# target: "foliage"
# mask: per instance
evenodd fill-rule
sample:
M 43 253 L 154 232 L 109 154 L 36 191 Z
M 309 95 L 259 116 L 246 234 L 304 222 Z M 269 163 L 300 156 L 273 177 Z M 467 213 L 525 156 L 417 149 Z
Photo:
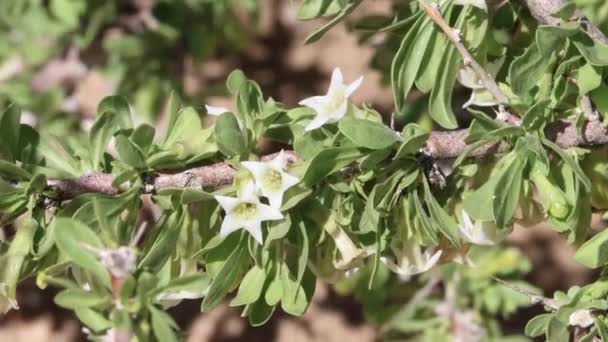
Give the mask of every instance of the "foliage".
M 520 279 L 531 270 L 528 261 L 515 248 L 479 246 L 501 242 L 517 223 L 527 226 L 544 220 L 579 249 L 574 259 L 591 268 L 603 268 L 608 262 L 605 231 L 588 239 L 592 210 L 608 209 L 608 162 L 606 147 L 563 146 L 551 132 L 552 125 L 561 120 L 583 130 L 591 120 L 584 101 L 592 101 L 600 120 L 607 121 L 605 68 L 608 63 L 608 46 L 588 34 L 586 23 L 575 16 L 571 5 L 553 13 L 560 25 L 538 25 L 519 4 L 441 0 L 437 11 L 458 37 L 451 40 L 425 9 L 425 0 L 396 6 L 392 17 L 362 17 L 353 24 L 364 42 L 381 33 L 389 33 L 376 52 L 374 65 L 391 81 L 397 119 L 408 123 L 395 132 L 374 109 L 348 100 L 361 82 L 345 83 L 339 68 L 334 71 L 327 95 L 306 99 L 292 109 L 264 95 L 257 83 L 238 70 L 230 73 L 225 86 L 235 102 L 235 111 L 207 108 L 215 120 L 204 120 L 194 107 L 183 105 L 177 92 L 170 96 L 166 131 L 157 130 L 137 117 L 161 105 L 155 101 L 171 82 L 165 76 L 174 45 L 185 43 L 190 54 L 203 59 L 219 45 L 240 49 L 238 25 L 231 22 L 233 6 L 229 1 L 161 1 L 152 9 L 159 26 L 145 33 L 104 42 L 102 49 L 109 55 L 104 70 L 119 80 L 118 92 L 130 94 L 133 106 L 125 96 L 108 96 L 98 106 L 93 126 L 64 138 L 63 133 L 21 123 L 21 107 L 55 113 L 64 94 L 37 94 L 28 89 L 32 76 L 26 72 L 0 92 L 9 101 L 0 116 L 0 221 L 8 235 L 0 245 L 0 310 L 16 307 L 16 286 L 31 277 L 41 289 L 49 285 L 64 288 L 54 299 L 58 305 L 73 310 L 89 331 L 92 340 L 117 331 L 132 333 L 135 340 L 179 340 L 176 322 L 163 310 L 184 300 L 202 298 L 201 311 L 209 311 L 234 292 L 229 305 L 241 307 L 252 326 L 265 324 L 278 308 L 291 315 L 302 315 L 310 304 L 318 278 L 362 300 L 368 319 L 381 326 L 385 336 L 414 336 L 422 340 L 457 338 L 461 340 L 515 341 L 524 337 L 503 335 L 499 322 L 533 300 L 545 304 L 547 312 L 529 321 L 525 333 L 531 337 L 545 335 L 549 341 L 567 341 L 573 333 L 586 335 L 581 340 L 608 338 L 605 274 L 594 283 L 546 298 Z M 73 43 L 84 50 L 116 13 L 119 2 L 52 0 L 47 6 L 35 1 L 2 4 L 2 36 L 17 32 L 18 40 L 1 40 L 0 58 L 16 52 L 35 67 Z M 466 133 L 468 147 L 455 156 L 451 173 L 444 175 L 434 163 L 443 158 L 429 143 L 439 135 L 429 130 L 428 117 L 440 129 L 457 129 L 464 115 L 455 110 L 454 97 L 461 91 L 472 94 L 466 105 L 487 108 L 469 110 L 471 121 Z M 303 0 L 299 6 L 298 19 L 331 19 L 306 39 L 312 44 L 332 27 L 351 15 L 361 0 Z M 500 102 L 463 58 L 457 44 L 461 44 L 495 80 L 508 102 Z M 293 147 L 293 151 L 260 158 L 256 152 L 262 138 Z M 48 30 L 53 48 L 33 50 L 19 42 L 40 39 L 40 26 Z M 154 220 L 142 220 L 143 194 L 149 194 L 160 215 Z M 427 106 L 423 111 L 406 100 L 415 92 L 421 95 Z M 495 142 L 493 153 L 475 157 L 476 148 Z M 187 182 L 164 184 L 158 179 L 175 177 L 186 172 Z M 216 33 L 201 45 L 195 33 L 208 30 Z M 504 119 L 504 115 L 519 116 L 518 125 Z M 182 20 L 182 14 L 208 20 Z M 142 96 L 150 106 L 137 105 Z M 255 2 L 245 7 L 255 14 Z

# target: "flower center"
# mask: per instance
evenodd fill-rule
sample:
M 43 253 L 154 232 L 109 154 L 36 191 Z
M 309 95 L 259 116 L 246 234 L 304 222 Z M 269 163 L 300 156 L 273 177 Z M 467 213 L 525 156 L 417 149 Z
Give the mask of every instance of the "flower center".
M 282 177 L 281 173 L 273 169 L 268 169 L 264 174 L 262 180 L 262 184 L 265 189 L 274 192 L 280 191 L 282 184 Z
M 255 219 L 257 212 L 257 204 L 248 202 L 244 202 L 239 204 L 233 209 L 233 213 L 236 218 L 242 221 L 250 221 Z
M 344 87 L 337 87 L 330 95 L 330 101 L 326 104 L 325 109 L 328 114 L 332 114 L 338 110 L 345 100 L 345 91 Z

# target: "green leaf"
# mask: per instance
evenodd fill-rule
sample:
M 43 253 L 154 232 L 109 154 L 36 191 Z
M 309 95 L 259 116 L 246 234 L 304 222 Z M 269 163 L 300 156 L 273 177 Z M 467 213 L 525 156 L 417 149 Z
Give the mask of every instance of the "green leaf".
M 176 335 L 174 330 L 177 326 L 171 317 L 166 313 L 154 307 L 150 306 L 149 308 L 152 320 L 152 328 L 154 335 L 158 341 L 167 342 L 175 342 L 180 341 Z
M 297 242 L 298 258 L 297 269 L 297 273 L 296 280 L 297 284 L 301 284 L 305 273 L 307 269 L 307 266 L 309 254 L 309 247 L 308 232 L 305 225 L 304 221 L 300 219 L 296 224 L 298 228 Z
M 58 305 L 62 307 L 74 310 L 75 309 L 88 308 L 100 305 L 110 301 L 110 298 L 106 296 L 103 296 L 97 293 L 88 291 L 78 288 L 70 288 L 62 291 L 57 294 L 54 299 L 54 302 Z
M 424 45 L 428 43 L 434 31 L 431 26 L 433 22 L 427 17 L 423 15 L 417 19 L 408 32 L 402 39 L 400 47 L 392 61 L 390 73 L 395 105 L 397 112 L 403 112 L 405 104 L 405 99 L 415 81 L 425 53 Z
M 71 262 L 89 271 L 102 280 L 105 285 L 109 287 L 110 283 L 109 274 L 103 265 L 91 251 L 84 246 L 102 249 L 104 247 L 97 234 L 88 227 L 79 221 L 69 218 L 55 217 L 51 223 L 54 227 L 55 241 L 59 250 L 67 256 Z
M 542 143 L 551 149 L 558 154 L 561 158 L 573 171 L 584 186 L 587 191 L 590 191 L 591 187 L 591 182 L 584 172 L 581 168 L 577 161 L 576 161 L 561 148 L 553 142 L 543 137 Z
M 566 3 L 562 5 L 559 8 L 550 14 L 553 16 L 559 18 L 560 18 L 565 21 L 569 21 L 572 17 L 574 14 L 576 10 L 576 4 L 574 3 Z
M 137 268 L 149 268 L 154 271 L 158 271 L 170 256 L 175 248 L 179 236 L 185 220 L 185 216 L 181 210 L 172 213 L 164 223 L 159 225 L 160 232 L 156 235 L 151 235 L 149 241 L 153 241 L 151 245 L 143 255 L 143 256 Z
M 602 70 L 592 65 L 587 63 L 581 67 L 578 71 L 577 76 L 577 84 L 579 88 L 581 94 L 586 94 L 595 89 L 600 87 L 602 82 Z
M 428 184 L 428 181 L 424 181 L 424 191 L 425 189 L 424 197 L 430 213 L 438 228 L 449 241 L 452 245 L 457 247 L 461 245 L 459 229 L 457 224 L 451 216 L 442 208 L 433 195 Z
M 533 318 L 526 324 L 525 329 L 525 334 L 530 337 L 537 337 L 545 334 L 545 332 L 549 323 L 553 316 L 553 314 L 542 314 Z
M 0 160 L 0 176 L 1 176 L 8 180 L 28 180 L 32 178 L 31 174 L 22 168 L 10 162 L 4 160 Z
M 329 16 L 337 14 L 341 10 L 341 6 L 340 1 L 332 0 L 304 0 L 300 5 L 297 15 L 297 20 L 305 20 L 317 18 L 323 16 Z
M 229 157 L 248 152 L 247 144 L 244 136 L 237 119 L 233 113 L 224 113 L 216 118 L 215 127 L 215 135 L 218 146 L 221 153 Z
M 147 167 L 146 160 L 145 156 L 142 150 L 131 140 L 127 137 L 123 135 L 118 135 L 116 138 L 116 148 L 121 160 L 127 164 L 137 169 L 144 169 Z
M 402 133 L 403 142 L 399 148 L 393 159 L 399 159 L 406 158 L 417 153 L 424 145 L 429 136 L 429 133 L 423 130 L 418 124 L 410 123 L 403 128 Z
M 305 44 L 309 44 L 315 42 L 321 38 L 324 34 L 336 25 L 345 17 L 353 11 L 363 0 L 353 0 L 352 2 L 343 7 L 337 15 L 330 21 L 326 24 L 309 35 L 305 40 Z
M 523 170 L 526 162 L 525 158 L 514 151 L 505 156 L 504 168 L 494 176 L 497 177 L 493 201 L 493 213 L 495 221 L 498 227 L 507 227 L 511 221 L 516 208 L 519 202 L 522 185 Z
M 6 284 L 6 294 L 11 300 L 16 300 L 16 289 L 22 272 L 22 268 L 26 260 L 26 257 L 30 254 L 38 224 L 31 216 L 31 213 L 27 213 L 24 217 L 18 219 L 15 224 L 16 232 L 6 252 L 3 256 L 3 269 L 0 270 L 0 280 Z
M 106 97 L 100 102 L 97 108 L 97 115 L 99 116 L 106 112 L 110 112 L 115 113 L 119 122 L 119 126 L 122 128 L 131 128 L 133 125 L 131 118 L 130 106 L 127 100 L 123 96 L 115 95 Z
M 119 117 L 115 112 L 103 112 L 98 116 L 89 133 L 90 155 L 92 165 L 95 170 L 104 171 L 99 167 L 104 158 L 104 153 L 109 142 L 115 132 L 122 127 Z
M 162 146 L 167 149 L 172 149 L 177 144 L 185 139 L 194 139 L 201 130 L 201 121 L 198 113 L 191 107 L 187 107 L 178 111 L 174 116 L 170 116 L 170 125 L 165 136 Z M 177 103 L 172 105 L 177 106 Z
M 264 294 L 264 299 L 268 305 L 273 306 L 279 303 L 283 295 L 282 278 L 281 273 L 277 271 L 274 276 L 270 281 L 268 286 Z
M 288 268 L 287 265 L 283 264 L 282 277 L 283 296 L 281 300 L 281 308 L 287 313 L 295 316 L 299 316 L 305 313 L 306 310 L 311 301 L 315 288 L 315 278 L 311 271 L 307 269 L 303 277 L 301 284 L 298 284 L 297 280 L 292 277 Z
M 230 306 L 240 306 L 254 303 L 260 298 L 267 276 L 265 270 L 255 264 L 241 281 L 236 297 L 231 301 Z
M 10 152 L 11 156 L 11 161 L 17 160 L 21 154 L 19 145 L 20 135 L 20 126 L 21 110 L 16 104 L 11 104 L 2 112 L 0 112 L 0 146 Z
M 603 230 L 582 245 L 576 252 L 574 258 L 582 264 L 590 268 L 597 268 L 607 263 L 608 261 L 608 230 Z
M 247 79 L 245 75 L 241 70 L 237 69 L 233 71 L 232 71 L 227 78 L 227 82 L 226 84 L 227 88 L 232 95 L 236 95 L 241 86 Z
M 608 65 L 608 45 L 602 43 L 593 39 L 583 32 L 581 32 L 572 38 L 572 41 L 579 51 L 587 61 L 589 63 L 596 66 L 604 66 Z
M 144 152 L 148 152 L 153 142 L 155 134 L 155 128 L 147 124 L 141 124 L 134 130 L 129 138 L 132 142 L 136 145 Z
M 306 186 L 310 187 L 319 182 L 329 175 L 340 170 L 347 165 L 351 163 L 361 156 L 362 154 L 360 150 L 356 148 L 327 148 L 314 156 L 310 162 L 302 179 L 302 181 Z
M 385 149 L 393 145 L 398 139 L 395 132 L 391 129 L 380 123 L 363 119 L 359 119 L 348 116 L 340 120 L 338 125 L 340 132 L 352 141 L 356 145 L 360 147 L 372 149 Z
M 249 311 L 248 315 L 250 324 L 254 327 L 257 327 L 265 324 L 272 316 L 275 310 L 275 305 L 271 306 L 266 303 L 262 298 L 249 307 Z
M 570 333 L 566 324 L 560 320 L 554 315 L 549 321 L 547 329 L 546 334 L 547 341 L 554 342 L 568 342 L 570 339 Z
M 228 258 L 223 264 L 220 270 L 213 280 L 210 287 L 207 295 L 203 301 L 201 306 L 201 310 L 207 312 L 209 311 L 219 304 L 226 295 L 237 278 L 241 271 L 243 257 L 246 253 L 245 241 L 248 240 L 241 237 L 241 241 L 232 252 Z
M 101 332 L 112 327 L 112 322 L 107 319 L 101 314 L 98 312 L 88 308 L 75 308 L 74 312 L 80 321 L 85 324 L 88 328 L 97 333 Z

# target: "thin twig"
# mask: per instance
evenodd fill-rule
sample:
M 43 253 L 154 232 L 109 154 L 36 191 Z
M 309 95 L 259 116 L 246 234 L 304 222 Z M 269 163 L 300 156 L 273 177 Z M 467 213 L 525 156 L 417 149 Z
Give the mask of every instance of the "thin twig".
M 453 28 L 445 21 L 438 8 L 438 6 L 434 6 L 422 0 L 418 0 L 419 4 L 424 11 L 446 35 L 451 42 L 460 54 L 463 60 L 464 65 L 472 70 L 477 76 L 484 86 L 494 97 L 500 104 L 504 104 L 508 103 L 508 99 L 504 93 L 500 89 L 498 85 L 492 77 L 474 58 L 462 42 L 459 31 Z
M 532 304 L 541 304 L 553 310 L 558 310 L 560 306 L 554 299 L 544 297 L 544 296 L 537 295 L 531 292 L 513 285 L 497 277 L 493 277 L 494 280 L 498 282 L 502 285 L 507 287 L 529 298 Z

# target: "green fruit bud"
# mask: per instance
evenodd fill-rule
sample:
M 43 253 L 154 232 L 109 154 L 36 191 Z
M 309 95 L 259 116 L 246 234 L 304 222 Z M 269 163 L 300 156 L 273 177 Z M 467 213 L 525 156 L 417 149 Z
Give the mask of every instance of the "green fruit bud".
M 542 173 L 539 168 L 534 167 L 530 174 L 530 178 L 534 183 L 540 195 L 543 206 L 548 213 L 548 214 L 557 219 L 565 219 L 570 212 L 571 208 L 563 192 L 558 187 L 551 183 L 547 176 Z

